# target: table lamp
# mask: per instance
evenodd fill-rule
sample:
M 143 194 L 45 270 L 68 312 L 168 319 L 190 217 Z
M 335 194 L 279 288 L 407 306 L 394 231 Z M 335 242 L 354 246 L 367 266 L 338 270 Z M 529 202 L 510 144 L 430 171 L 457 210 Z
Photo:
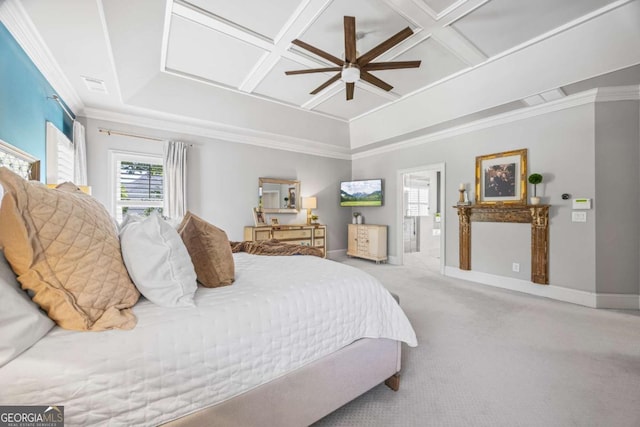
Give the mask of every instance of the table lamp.
M 315 197 L 304 197 L 302 200 L 302 207 L 303 209 L 307 209 L 307 225 L 311 225 L 312 219 L 311 220 L 312 213 L 312 209 L 316 209 L 317 207 L 317 198 Z

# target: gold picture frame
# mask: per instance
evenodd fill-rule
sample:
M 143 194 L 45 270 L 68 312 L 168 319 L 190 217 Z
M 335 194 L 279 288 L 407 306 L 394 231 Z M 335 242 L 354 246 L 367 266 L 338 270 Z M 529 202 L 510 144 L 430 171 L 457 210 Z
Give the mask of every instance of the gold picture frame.
M 267 226 L 265 219 L 265 215 L 264 212 L 255 207 L 253 209 L 253 216 L 254 222 L 256 227 L 261 226 Z
M 510 151 L 480 156 L 476 157 L 476 204 L 526 204 L 527 198 L 527 149 L 521 149 Z

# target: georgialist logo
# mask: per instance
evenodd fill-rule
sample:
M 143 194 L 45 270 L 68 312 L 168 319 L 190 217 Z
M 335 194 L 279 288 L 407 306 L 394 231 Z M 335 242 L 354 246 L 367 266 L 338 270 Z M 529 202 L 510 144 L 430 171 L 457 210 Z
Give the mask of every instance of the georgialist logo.
M 64 406 L 0 406 L 0 427 L 64 427 Z

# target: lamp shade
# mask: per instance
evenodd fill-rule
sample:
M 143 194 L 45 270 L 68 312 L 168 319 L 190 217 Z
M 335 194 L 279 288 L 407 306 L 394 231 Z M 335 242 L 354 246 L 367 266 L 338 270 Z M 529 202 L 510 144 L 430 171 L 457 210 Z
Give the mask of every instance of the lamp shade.
M 317 198 L 315 197 L 304 197 L 302 200 L 302 208 L 305 209 L 316 209 L 317 207 Z

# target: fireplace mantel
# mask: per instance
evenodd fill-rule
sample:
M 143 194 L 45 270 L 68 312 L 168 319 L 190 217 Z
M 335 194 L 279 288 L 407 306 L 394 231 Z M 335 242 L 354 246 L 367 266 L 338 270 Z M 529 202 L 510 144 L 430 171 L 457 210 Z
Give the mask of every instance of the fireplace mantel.
M 538 284 L 548 284 L 548 246 L 549 238 L 548 219 L 549 205 L 537 205 L 497 204 L 495 205 L 465 205 L 453 206 L 458 211 L 459 221 L 459 253 L 461 270 L 471 270 L 471 225 L 472 221 L 481 222 L 531 223 L 531 281 Z

